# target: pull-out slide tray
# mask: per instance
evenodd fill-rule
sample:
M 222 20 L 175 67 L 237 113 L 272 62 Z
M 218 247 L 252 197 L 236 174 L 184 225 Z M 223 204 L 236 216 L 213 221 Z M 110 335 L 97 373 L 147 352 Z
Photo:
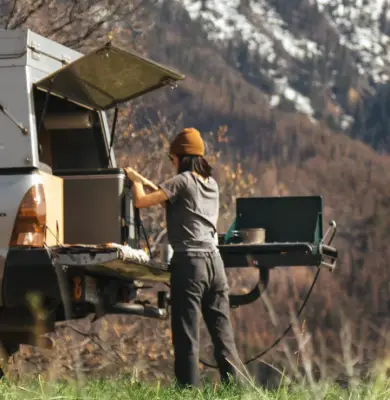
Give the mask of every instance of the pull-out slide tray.
M 50 250 L 54 264 L 78 267 L 96 273 L 131 280 L 139 280 L 155 282 L 169 282 L 170 277 L 169 266 L 149 259 L 144 252 L 135 250 L 135 254 L 131 257 L 119 248 L 102 245 L 68 245 L 59 247 L 52 247 Z M 223 244 L 218 247 L 226 268 L 265 267 L 271 268 L 276 267 L 309 266 L 323 266 L 333 270 L 338 256 L 336 248 L 325 245 L 316 245 L 309 243 L 265 243 L 261 244 Z
M 337 257 L 337 250 L 327 245 L 316 245 L 309 243 L 274 243 L 252 244 L 243 244 L 223 244 L 219 246 L 220 253 L 224 261 L 225 268 L 248 267 L 258 266 L 259 267 L 269 267 L 308 266 L 318 266 L 323 265 L 331 269 L 334 268 Z
M 77 267 L 82 268 L 94 273 L 113 276 L 130 280 L 138 280 L 158 282 L 168 282 L 170 278 L 167 265 L 148 259 L 147 254 L 137 250 L 133 257 L 131 257 L 119 248 L 108 247 L 103 245 L 66 245 L 61 247 L 52 247 L 50 250 L 54 263 L 70 267 Z

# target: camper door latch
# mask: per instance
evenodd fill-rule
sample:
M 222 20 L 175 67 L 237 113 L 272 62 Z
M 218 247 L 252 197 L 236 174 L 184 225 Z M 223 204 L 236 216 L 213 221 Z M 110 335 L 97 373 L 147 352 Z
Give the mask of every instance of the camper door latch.
M 65 64 L 69 64 L 71 60 L 70 57 L 65 54 L 62 54 L 62 63 Z
M 31 57 L 36 60 L 40 60 L 39 44 L 34 42 L 31 42 L 31 44 L 30 48 L 32 53 L 31 52 Z

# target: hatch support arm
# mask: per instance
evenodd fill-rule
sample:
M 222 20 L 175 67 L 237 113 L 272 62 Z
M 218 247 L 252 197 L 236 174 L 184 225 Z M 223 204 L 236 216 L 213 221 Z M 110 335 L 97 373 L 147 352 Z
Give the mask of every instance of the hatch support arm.
M 112 126 L 111 131 L 111 136 L 109 150 L 108 152 L 107 165 L 109 165 L 109 161 L 111 160 L 111 152 L 113 147 L 115 136 L 116 125 L 118 117 L 118 106 L 115 107 L 115 108 Z M 112 163 L 111 164 L 112 166 Z
M 54 78 L 53 78 L 50 83 L 50 86 L 47 92 L 46 92 L 44 104 L 41 114 L 39 122 L 37 129 L 37 134 L 38 136 L 42 128 L 44 119 L 47 111 L 47 108 L 49 100 L 51 93 L 51 89 L 54 82 Z
M 26 135 L 28 134 L 28 130 L 11 115 L 8 110 L 4 105 L 0 103 L 0 111 L 6 115 L 22 132 L 25 136 Z

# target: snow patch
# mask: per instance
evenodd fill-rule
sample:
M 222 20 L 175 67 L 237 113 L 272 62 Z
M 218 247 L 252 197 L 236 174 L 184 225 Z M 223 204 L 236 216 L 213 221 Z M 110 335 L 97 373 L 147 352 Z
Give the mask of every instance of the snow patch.
M 203 9 L 201 0 L 181 0 L 191 19 L 202 21 L 209 38 L 225 46 L 229 40 L 241 40 L 247 44 L 249 51 L 258 53 L 264 61 L 274 65 L 276 69 L 270 69 L 266 72 L 270 78 L 279 75 L 285 76 L 286 60 L 278 56 L 277 46 L 281 46 L 289 57 L 301 60 L 314 57 L 321 54 L 317 43 L 307 38 L 298 38 L 291 34 L 286 25 L 278 13 L 268 5 L 266 0 L 250 1 L 247 16 L 240 8 L 241 0 L 207 0 Z M 277 93 L 287 98 L 295 104 L 298 111 L 312 115 L 313 109 L 310 104 L 310 100 L 292 89 L 286 78 Z M 273 101 L 276 102 L 276 96 Z
M 271 109 L 274 108 L 280 104 L 280 96 L 278 95 L 273 95 L 269 97 L 271 98 L 270 99 L 269 104 Z
M 309 37 L 298 37 L 292 33 L 272 4 L 270 0 L 246 0 L 246 8 L 240 4 L 245 2 L 241 0 L 177 0 L 183 4 L 191 19 L 201 21 L 209 38 L 222 46 L 226 46 L 231 41 L 238 43 L 242 41 L 247 44 L 249 51 L 253 54 L 258 54 L 262 60 L 268 64 L 262 73 L 275 83 L 276 90 L 270 97 L 270 107 L 276 107 L 283 97 L 293 102 L 297 110 L 312 116 L 314 111 L 309 98 L 293 89 L 288 77 L 289 73 L 289 61 L 302 62 L 325 56 L 331 58 L 332 54 L 323 55 L 319 45 Z M 310 4 L 315 5 L 338 35 L 340 44 L 350 49 L 355 59 L 356 69 L 360 75 L 367 77 L 377 83 L 389 82 L 390 48 L 390 36 L 381 31 L 381 20 L 383 16 L 384 8 L 390 0 L 307 0 Z M 343 129 L 351 124 L 348 115 L 342 123 Z M 337 76 L 337 71 L 331 71 L 331 77 Z M 386 13 L 390 20 L 390 8 Z M 317 81 L 322 81 L 320 76 Z
M 301 112 L 308 115 L 313 115 L 314 111 L 311 105 L 310 99 L 302 95 L 298 92 L 290 87 L 286 87 L 283 92 L 284 97 L 289 100 L 295 103 L 297 111 Z
M 347 6 L 345 0 L 317 0 L 317 3 L 332 21 L 338 32 L 340 37 L 340 44 L 344 45 L 354 51 L 358 56 L 357 65 L 360 73 L 366 73 L 370 74 L 375 82 L 379 83 L 384 82 L 382 79 L 384 73 L 388 68 L 390 61 L 390 37 L 381 31 L 380 19 L 387 1 L 389 0 L 370 0 L 369 2 L 361 0 L 350 1 Z
M 349 115 L 343 115 L 341 118 L 340 127 L 344 130 L 346 130 L 350 129 L 354 121 L 355 121 L 353 117 Z

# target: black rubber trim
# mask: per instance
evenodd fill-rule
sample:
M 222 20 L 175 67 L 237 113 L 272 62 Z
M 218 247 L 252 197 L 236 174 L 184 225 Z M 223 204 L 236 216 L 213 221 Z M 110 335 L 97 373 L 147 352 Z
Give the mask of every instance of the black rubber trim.
M 36 167 L 17 167 L 15 168 L 0 168 L 0 175 L 23 175 L 36 173 L 40 170 Z
M 220 245 L 219 250 L 224 262 L 225 268 L 250 267 L 258 266 L 265 267 L 280 267 L 303 266 L 319 266 L 323 260 L 323 258 L 319 250 L 319 246 L 306 243 L 265 243 L 256 245 L 241 245 L 237 244 L 227 245 Z
M 125 175 L 123 169 L 119 168 L 100 168 L 98 169 L 74 169 L 76 170 L 68 169 L 63 169 L 65 170 L 58 169 L 53 171 L 53 174 L 59 176 L 74 176 L 81 175 L 79 176 L 90 175 Z
M 252 244 L 233 244 L 219 245 L 219 249 L 225 253 L 244 254 L 269 254 L 273 253 L 278 254 L 282 252 L 286 252 L 305 253 L 313 253 L 313 249 L 318 246 L 308 243 L 287 243 L 278 242 L 274 243 Z

